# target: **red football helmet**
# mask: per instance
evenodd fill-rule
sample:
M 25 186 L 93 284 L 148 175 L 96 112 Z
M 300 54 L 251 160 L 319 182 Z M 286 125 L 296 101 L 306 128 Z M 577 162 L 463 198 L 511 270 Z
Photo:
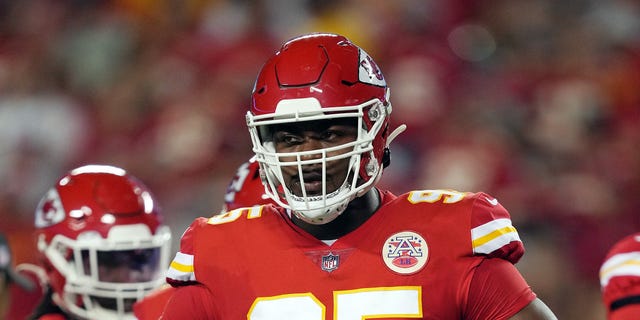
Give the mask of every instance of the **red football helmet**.
M 640 305 L 634 302 L 634 297 L 640 296 L 640 267 L 637 262 L 640 258 L 640 232 L 626 236 L 621 239 L 612 246 L 606 255 L 604 261 L 601 265 L 599 275 L 601 287 L 602 297 L 607 313 L 607 319 L 613 320 L 636 319 L 640 318 Z
M 100 319 L 115 319 L 132 318 L 132 304 L 165 282 L 164 273 L 168 267 L 171 235 L 168 227 L 162 224 L 159 208 L 152 194 L 141 182 L 120 168 L 109 166 L 88 165 L 74 169 L 60 179 L 56 185 L 45 194 L 34 213 L 38 248 L 42 255 L 42 265 L 46 269 L 53 295 L 53 301 L 67 312 L 81 318 Z
M 290 209 L 300 218 L 310 223 L 327 223 L 339 215 L 353 198 L 363 195 L 380 179 L 384 165 L 388 164 L 389 117 L 391 112 L 391 105 L 389 101 L 389 91 L 381 70 L 367 53 L 343 36 L 334 34 L 316 33 L 298 37 L 286 42 L 278 52 L 268 60 L 259 73 L 252 94 L 252 105 L 246 116 L 255 154 L 266 177 L 266 192 L 280 205 Z M 303 187 L 303 197 L 294 195 L 284 184 L 281 167 L 306 165 L 321 163 L 326 169 L 326 162 L 338 159 L 326 156 L 329 150 L 323 149 L 293 153 L 276 153 L 269 135 L 270 126 L 278 124 L 330 119 L 351 118 L 356 119 L 359 130 L 356 141 L 331 149 L 348 148 L 346 156 L 350 158 L 350 168 L 346 179 L 338 190 L 318 196 L 307 196 Z M 295 157 L 298 161 L 282 162 L 283 156 Z M 301 157 L 316 159 L 302 161 Z
M 230 182 L 226 190 L 222 212 L 226 212 L 234 209 L 266 204 L 273 203 L 272 199 L 265 193 L 265 189 L 260 176 L 259 165 L 254 156 L 249 161 L 245 162 L 239 166 L 234 177 Z

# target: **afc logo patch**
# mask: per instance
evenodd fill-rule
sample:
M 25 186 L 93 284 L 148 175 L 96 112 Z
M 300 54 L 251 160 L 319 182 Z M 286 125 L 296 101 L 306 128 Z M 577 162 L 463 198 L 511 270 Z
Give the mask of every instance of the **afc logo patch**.
M 410 231 L 404 231 L 393 234 L 385 241 L 382 250 L 382 257 L 385 264 L 388 268 L 397 273 L 406 275 L 413 274 L 421 270 L 427 263 L 429 254 L 429 250 L 426 241 L 420 234 Z

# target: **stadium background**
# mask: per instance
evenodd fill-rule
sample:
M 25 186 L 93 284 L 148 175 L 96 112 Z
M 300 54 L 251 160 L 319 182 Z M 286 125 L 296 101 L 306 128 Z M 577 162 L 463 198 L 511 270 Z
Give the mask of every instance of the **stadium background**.
M 261 1 L 201 0 L 0 0 L 0 224 L 14 248 L 16 262 L 34 261 L 32 231 L 33 211 L 41 194 L 66 171 L 81 164 L 96 163 L 119 165 L 147 183 L 157 196 L 176 239 L 195 216 L 207 216 L 220 210 L 225 189 L 237 166 L 252 155 L 243 121 L 254 78 L 263 61 L 286 39 L 307 31 L 328 31 L 342 33 L 367 50 L 379 64 L 391 86 L 394 124 L 407 123 L 410 128 L 392 144 L 392 166 L 385 172 L 382 184 L 398 193 L 413 189 L 451 188 L 463 191 L 486 191 L 497 197 L 510 212 L 528 251 L 518 266 L 542 299 L 556 312 L 560 319 L 602 319 L 597 270 L 606 251 L 614 241 L 640 228 L 640 2 L 632 0 L 496 0 L 492 1 L 380 0 L 265 0 Z

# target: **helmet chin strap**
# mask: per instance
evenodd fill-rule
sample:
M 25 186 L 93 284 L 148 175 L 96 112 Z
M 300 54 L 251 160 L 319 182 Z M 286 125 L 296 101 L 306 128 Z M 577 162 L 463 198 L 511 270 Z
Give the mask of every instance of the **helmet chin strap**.
M 390 156 L 390 151 L 389 146 L 392 141 L 400 134 L 405 131 L 407 127 L 404 123 L 399 126 L 395 128 L 393 132 L 391 132 L 391 133 L 387 139 L 387 140 L 383 153 L 382 160 L 383 168 L 387 168 L 390 164 L 391 159 Z

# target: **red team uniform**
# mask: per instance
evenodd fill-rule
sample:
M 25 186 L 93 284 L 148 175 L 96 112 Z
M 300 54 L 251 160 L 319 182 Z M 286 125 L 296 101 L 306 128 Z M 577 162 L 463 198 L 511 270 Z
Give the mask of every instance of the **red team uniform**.
M 253 157 L 246 162 L 242 163 L 237 169 L 235 175 L 229 183 L 224 198 L 223 213 L 227 211 L 250 205 L 272 203 L 272 201 L 264 193 L 264 188 L 260 180 L 258 164 Z M 176 289 L 167 285 L 146 296 L 134 304 L 133 311 L 137 319 L 144 320 L 156 320 L 160 318 L 167 302 Z
M 162 314 L 162 319 L 283 320 L 441 319 L 490 320 L 510 319 L 516 314 L 523 319 L 556 319 L 552 312 L 536 296 L 514 265 L 524 253 L 524 248 L 505 208 L 494 198 L 484 193 L 468 193 L 449 190 L 419 190 L 397 196 L 375 187 L 390 159 L 390 143 L 406 126 L 390 127 L 390 91 L 379 67 L 367 53 L 342 35 L 313 33 L 291 39 L 263 65 L 254 85 L 251 106 L 246 118 L 262 188 L 275 204 L 253 204 L 207 218 L 197 218 L 182 236 L 180 247 L 167 272 L 167 281 L 176 289 Z
M 30 319 L 48 320 L 67 319 L 136 319 L 132 311 L 134 303 L 165 284 L 164 272 L 167 268 L 170 257 L 171 233 L 168 226 L 164 225 L 160 209 L 155 198 L 144 184 L 121 168 L 105 165 L 86 165 L 71 170 L 58 180 L 56 184 L 45 193 L 35 211 L 36 236 L 39 252 L 39 266 L 43 268 L 46 291 L 38 305 L 32 310 Z
M 136 302 L 133 306 L 133 312 L 137 320 L 156 320 L 160 318 L 166 304 L 175 290 L 173 287 L 166 285 L 145 296 L 144 298 Z
M 525 251 L 506 210 L 492 197 L 483 193 L 464 193 L 448 190 L 425 190 L 411 192 L 397 197 L 388 192 L 380 193 L 382 203 L 377 212 L 360 227 L 330 245 L 309 235 L 291 222 L 287 210 L 270 205 L 236 209 L 225 214 L 195 220 L 182 237 L 181 246 L 169 269 L 168 280 L 173 286 L 189 285 L 176 291 L 173 298 L 181 303 L 170 303 L 164 314 L 165 319 L 225 319 L 274 320 L 278 319 L 343 320 L 358 320 L 368 318 L 401 319 L 508 319 L 535 299 L 535 295 L 522 277 L 511 269 Z
M 607 319 L 612 320 L 631 320 L 640 319 L 640 233 L 635 233 L 622 239 L 612 246 L 603 263 L 600 270 L 600 279 L 603 301 L 607 310 Z

